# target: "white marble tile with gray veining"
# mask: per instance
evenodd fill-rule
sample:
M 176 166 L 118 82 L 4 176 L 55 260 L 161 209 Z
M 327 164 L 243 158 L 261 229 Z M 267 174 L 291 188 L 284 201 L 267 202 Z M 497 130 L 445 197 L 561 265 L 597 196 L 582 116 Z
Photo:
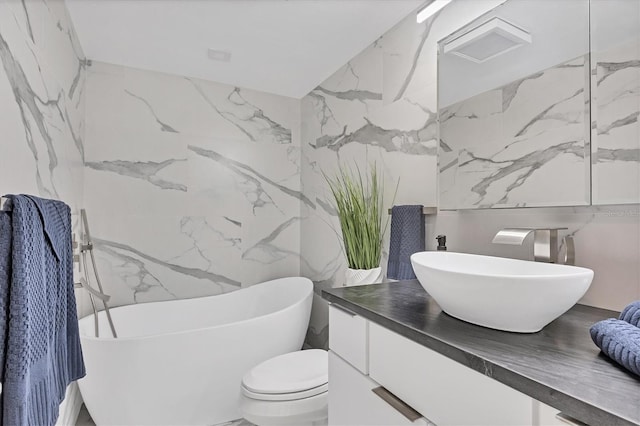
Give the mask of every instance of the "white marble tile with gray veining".
M 301 232 L 300 227 L 300 218 L 296 216 L 287 217 L 280 214 L 263 214 L 259 216 L 259 221 L 253 221 L 243 228 L 243 241 L 242 254 L 243 286 L 251 285 L 260 282 L 278 277 L 278 271 L 285 269 L 297 271 L 293 275 L 299 275 L 301 262 L 300 249 Z
M 164 132 L 179 133 L 179 131 L 174 128 L 170 125 L 163 121 L 159 118 L 154 110 L 152 105 L 145 99 L 141 96 L 137 95 L 126 89 L 125 88 L 125 93 L 129 96 L 139 101 L 144 104 L 147 108 L 149 112 L 153 117 L 160 128 L 160 130 Z
M 181 234 L 189 240 L 188 244 L 176 255 L 167 260 L 185 266 L 200 269 L 208 272 L 222 274 L 239 282 L 241 278 L 239 271 L 241 267 L 240 261 L 242 250 L 242 223 L 232 218 L 224 216 L 195 216 L 181 217 L 179 225 Z
M 233 125 L 245 135 L 250 141 L 254 142 L 284 144 L 292 144 L 292 134 L 291 129 L 286 127 L 269 116 L 263 109 L 249 101 L 244 94 L 243 90 L 237 87 L 231 88 L 227 91 L 228 93 L 224 99 L 213 99 L 202 87 L 201 83 L 195 80 L 189 79 L 196 91 L 216 113 Z
M 117 304 L 121 304 L 218 294 L 277 277 L 299 275 L 300 255 L 299 211 L 302 204 L 314 210 L 316 204 L 300 190 L 300 145 L 292 130 L 297 123 L 295 103 L 290 99 L 211 82 L 105 64 L 97 63 L 89 68 L 87 111 L 90 117 L 87 133 L 89 144 L 86 163 L 87 209 L 94 224 L 100 268 Z M 104 197 L 105 193 L 114 194 L 113 198 Z
M 0 166 L 0 177 L 3 193 L 29 193 L 66 201 L 76 212 L 82 201 L 82 193 L 84 138 L 84 111 L 83 107 L 86 61 L 62 1 L 52 0 L 40 2 L 13 1 L 0 3 L 0 94 L 3 113 L 0 119 L 4 142 L 0 148 L 0 158 L 5 159 Z
M 415 101 L 407 101 L 407 108 L 413 109 L 408 118 L 410 125 L 405 124 L 405 120 L 388 120 L 388 116 L 396 116 L 386 111 L 382 101 L 382 84 L 383 50 L 378 45 L 373 45 L 357 57 L 310 93 L 303 102 L 308 104 L 317 126 L 314 137 L 307 141 L 308 145 L 315 149 L 325 148 L 338 153 L 348 144 L 359 144 L 381 149 L 389 153 L 397 152 L 412 155 L 436 155 L 435 148 L 429 141 L 434 138 L 436 131 L 436 115 Z M 391 109 L 398 106 L 387 106 Z M 420 118 L 415 119 L 416 113 Z
M 212 150 L 196 146 L 189 145 L 188 149 L 196 155 L 214 162 L 226 170 L 232 175 L 237 183 L 237 189 L 244 193 L 246 199 L 252 206 L 252 210 L 255 214 L 256 209 L 271 205 L 281 213 L 285 213 L 283 206 L 279 206 L 273 194 L 273 192 L 283 195 L 291 199 L 300 201 L 313 208 L 315 207 L 313 202 L 309 199 L 300 191 L 281 184 L 277 181 L 268 177 L 246 164 L 232 159 Z
M 95 162 L 85 162 L 85 166 L 94 170 L 113 173 L 126 177 L 143 180 L 153 185 L 162 189 L 187 192 L 187 188 L 184 184 L 168 180 L 161 177 L 160 173 L 166 168 L 170 167 L 176 163 L 185 162 L 187 159 L 171 159 L 160 162 L 146 161 L 148 162 L 136 162 L 120 160 Z
M 600 52 L 594 52 L 593 57 L 595 61 L 593 99 L 594 118 L 592 154 L 593 174 L 593 204 L 632 203 L 640 203 L 640 137 L 640 40 L 635 40 Z
M 415 74 L 424 70 L 420 65 L 420 58 L 424 57 L 423 52 L 428 39 L 433 36 L 432 28 L 437 19 L 437 14 L 417 26 L 414 16 L 410 15 L 392 32 L 382 37 L 382 44 L 385 52 L 384 61 L 384 100 L 386 105 L 398 101 L 416 91 L 416 84 L 424 81 L 424 76 Z
M 585 58 L 581 57 L 444 108 L 440 111 L 441 131 L 441 146 L 444 152 L 440 162 L 442 176 L 441 189 L 442 208 L 477 208 L 588 204 L 589 190 L 583 181 L 589 166 L 585 131 L 587 83 Z M 546 191 L 538 191 L 543 186 Z
M 245 248 L 242 256 L 243 260 L 247 260 L 263 264 L 268 264 L 276 262 L 288 256 L 299 256 L 298 252 L 285 247 L 280 246 L 277 242 L 278 238 L 285 230 L 291 226 L 298 226 L 300 218 L 295 217 L 287 220 L 278 226 L 270 233 L 266 236 L 250 246 Z
M 107 276 L 105 291 L 114 296 L 114 305 L 161 300 L 167 300 L 224 293 L 236 289 L 240 286 L 240 282 L 219 273 L 211 272 L 205 269 L 185 266 L 169 261 L 159 259 L 127 244 L 98 238 L 94 238 L 100 273 Z M 118 285 L 125 285 L 129 294 L 124 293 Z

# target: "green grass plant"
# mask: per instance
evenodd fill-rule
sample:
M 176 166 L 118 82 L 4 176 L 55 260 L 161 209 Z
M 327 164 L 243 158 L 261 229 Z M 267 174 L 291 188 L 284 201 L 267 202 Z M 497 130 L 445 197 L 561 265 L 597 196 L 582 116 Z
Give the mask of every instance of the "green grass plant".
M 357 165 L 353 169 L 340 165 L 338 173 L 334 176 L 330 177 L 323 173 L 332 193 L 341 228 L 343 245 L 349 268 L 356 269 L 371 269 L 380 266 L 383 236 L 388 218 L 383 229 L 383 179 L 378 173 L 375 163 L 370 165 L 369 172 L 363 175 Z

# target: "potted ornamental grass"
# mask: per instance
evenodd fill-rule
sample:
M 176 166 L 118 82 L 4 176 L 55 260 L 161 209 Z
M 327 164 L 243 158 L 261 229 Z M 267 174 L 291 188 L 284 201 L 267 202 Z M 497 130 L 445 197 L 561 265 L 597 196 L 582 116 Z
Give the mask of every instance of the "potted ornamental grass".
M 342 244 L 347 260 L 348 268 L 346 272 L 344 286 L 381 282 L 382 276 L 381 260 L 383 237 L 388 220 L 388 215 L 383 226 L 383 178 L 379 175 L 375 163 L 369 166 L 367 173 L 362 173 L 358 167 L 350 168 L 341 166 L 335 176 L 330 177 L 323 173 L 333 196 L 333 204 L 336 209 L 341 228 Z

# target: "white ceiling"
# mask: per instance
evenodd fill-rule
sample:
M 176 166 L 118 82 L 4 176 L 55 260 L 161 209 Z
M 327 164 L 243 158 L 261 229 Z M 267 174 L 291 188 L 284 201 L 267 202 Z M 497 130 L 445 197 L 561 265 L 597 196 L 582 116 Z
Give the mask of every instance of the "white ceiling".
M 426 0 L 67 0 L 68 8 L 85 54 L 89 59 L 138 68 L 204 79 L 296 98 L 301 98 L 348 61 L 423 3 Z M 231 61 L 227 63 L 209 60 L 206 53 L 209 48 L 232 52 Z

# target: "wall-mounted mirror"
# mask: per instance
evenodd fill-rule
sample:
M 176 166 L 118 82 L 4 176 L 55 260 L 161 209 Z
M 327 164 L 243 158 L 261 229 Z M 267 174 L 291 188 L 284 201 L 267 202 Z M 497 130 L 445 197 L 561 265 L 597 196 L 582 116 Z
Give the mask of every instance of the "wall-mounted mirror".
M 639 0 L 591 0 L 591 9 L 592 124 L 592 204 L 623 204 L 640 202 L 640 4 Z
M 539 1 L 533 0 L 509 0 L 439 42 L 438 105 L 440 120 L 440 209 L 455 209 L 588 205 L 594 203 L 638 202 L 640 170 L 638 120 L 640 102 L 638 72 L 640 18 L 639 1 L 618 0 L 577 0 Z M 596 59 L 590 58 L 590 42 Z M 590 39 L 590 6 L 592 10 Z M 592 101 L 594 113 L 590 121 Z

